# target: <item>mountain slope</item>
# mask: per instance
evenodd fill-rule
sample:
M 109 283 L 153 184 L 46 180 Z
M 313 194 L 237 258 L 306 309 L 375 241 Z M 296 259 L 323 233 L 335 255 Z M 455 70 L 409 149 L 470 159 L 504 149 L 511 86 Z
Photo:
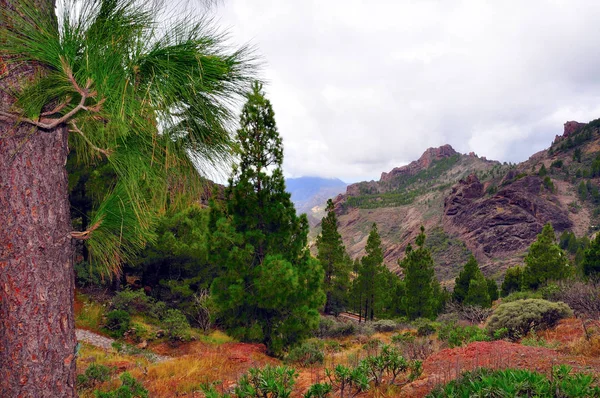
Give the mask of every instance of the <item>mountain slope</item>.
M 526 251 L 546 222 L 551 222 L 557 233 L 571 229 L 577 236 L 588 235 L 593 225 L 600 224 L 598 219 L 600 199 L 598 180 L 600 176 L 600 140 L 597 121 L 586 124 L 567 122 L 562 136 L 557 136 L 549 150 L 541 151 L 518 165 L 503 164 L 470 154 L 459 154 L 449 145 L 427 149 L 419 160 L 382 174 L 379 181 L 362 182 L 348 186 L 346 193 L 336 198 L 335 202 L 340 224 L 340 230 L 349 253 L 355 258 L 363 255 L 369 228 L 374 221 L 378 224 L 385 252 L 385 262 L 391 270 L 398 270 L 397 261 L 402 258 L 406 245 L 414 240 L 420 225 L 424 225 L 428 235 L 427 244 L 432 250 L 437 265 L 436 270 L 439 280 L 451 282 L 471 252 L 476 256 L 486 274 L 498 278 L 506 267 L 521 263 Z M 582 182 L 587 193 L 586 201 L 579 194 Z M 579 160 L 574 160 L 575 150 L 582 152 Z

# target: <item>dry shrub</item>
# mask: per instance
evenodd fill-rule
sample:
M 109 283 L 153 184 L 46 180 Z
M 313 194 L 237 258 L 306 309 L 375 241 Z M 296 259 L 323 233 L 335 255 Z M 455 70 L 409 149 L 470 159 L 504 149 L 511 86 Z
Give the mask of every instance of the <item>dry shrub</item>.
M 551 294 L 549 298 L 553 300 L 561 301 L 567 304 L 573 311 L 577 317 L 584 319 L 600 319 L 600 283 L 597 281 L 563 281 L 558 284 L 558 289 Z
M 583 337 L 573 341 L 566 346 L 570 354 L 585 356 L 588 357 L 596 357 L 596 358 L 600 356 L 600 335 L 590 336 L 589 341 L 587 338 Z
M 485 321 L 491 314 L 493 310 L 490 308 L 485 308 L 478 306 L 468 305 L 464 305 L 452 300 L 446 303 L 446 314 L 456 314 L 459 320 L 466 321 L 472 323 L 481 323 Z

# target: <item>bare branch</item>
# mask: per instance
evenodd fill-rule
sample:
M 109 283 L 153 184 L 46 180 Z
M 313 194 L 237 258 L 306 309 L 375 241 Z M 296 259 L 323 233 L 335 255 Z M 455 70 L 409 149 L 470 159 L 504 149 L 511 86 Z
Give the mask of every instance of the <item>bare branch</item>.
M 73 239 L 82 240 L 86 240 L 90 238 L 92 232 L 96 230 L 101 224 L 102 222 L 102 218 L 99 220 L 87 230 L 85 231 L 73 231 L 69 234 Z

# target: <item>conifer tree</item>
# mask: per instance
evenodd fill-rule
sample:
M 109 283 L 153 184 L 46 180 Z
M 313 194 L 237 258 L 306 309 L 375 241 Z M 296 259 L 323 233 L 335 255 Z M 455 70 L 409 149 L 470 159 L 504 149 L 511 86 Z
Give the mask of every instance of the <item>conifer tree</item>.
M 377 225 L 374 223 L 369 234 L 366 247 L 365 246 L 366 255 L 361 258 L 358 276 L 355 281 L 361 300 L 360 314 L 366 320 L 373 320 L 376 301 L 379 297 L 378 292 L 378 281 L 379 283 L 384 269 L 383 260 L 383 250 L 381 246 L 381 239 L 378 232 Z
M 307 248 L 308 221 L 305 215 L 297 216 L 289 195 L 286 191 L 282 169 L 283 155 L 282 141 L 277 129 L 271 104 L 264 96 L 261 84 L 255 83 L 243 108 L 238 136 L 240 164 L 234 170 L 225 193 L 227 205 L 222 211 L 214 204 L 211 210 L 217 214 L 210 223 L 212 227 L 212 253 L 224 268 L 221 275 L 214 280 L 211 288 L 219 319 L 232 335 L 246 341 L 258 341 L 266 344 L 269 354 L 279 354 L 283 348 L 304 338 L 318 325 L 319 316 L 318 309 L 324 304 L 325 296 L 322 290 L 323 272 L 319 262 L 311 257 Z
M 488 285 L 486 280 L 481 272 L 476 273 L 474 278 L 470 280 L 469 285 L 468 293 L 464 300 L 464 304 L 478 306 L 486 308 L 491 306 L 491 302 L 490 297 L 488 291 Z
M 491 301 L 492 302 L 498 299 L 499 297 L 499 293 L 497 284 L 494 279 L 490 278 L 486 279 L 488 289 L 488 293 Z
M 349 278 L 351 263 L 350 259 L 346 252 L 340 233 L 338 232 L 337 219 L 334 209 L 333 201 L 329 198 L 326 209 L 327 214 L 321 221 L 322 232 L 317 238 L 316 244 L 318 252 L 317 258 L 320 262 L 324 271 L 324 281 L 323 285 L 326 296 L 326 300 L 324 312 L 337 314 L 344 309 L 347 303 L 347 291 L 349 287 Z
M 515 267 L 508 268 L 505 274 L 504 280 L 501 286 L 501 293 L 502 297 L 505 297 L 511 293 L 516 292 L 521 290 L 523 283 L 523 268 L 519 266 L 513 266 Z
M 556 241 L 554 230 L 551 224 L 547 223 L 543 228 L 536 241 L 530 246 L 529 251 L 525 259 L 526 266 L 523 275 L 523 282 L 526 287 L 535 289 L 549 280 L 556 280 L 565 278 L 570 273 L 566 254 L 561 250 Z
M 455 280 L 455 284 L 453 294 L 453 299 L 461 304 L 464 301 L 468 293 L 469 288 L 471 280 L 475 279 L 481 272 L 475 257 L 471 255 L 459 275 Z
M 584 253 L 582 263 L 583 273 L 587 276 L 593 276 L 597 275 L 600 270 L 600 233 L 598 233 L 587 249 Z
M 424 247 L 425 239 L 424 227 L 421 225 L 421 231 L 416 240 L 417 249 L 413 249 L 411 244 L 408 245 L 405 252 L 405 258 L 398 263 L 404 272 L 404 282 L 405 294 L 402 300 L 402 306 L 405 313 L 410 319 L 414 319 L 422 317 L 426 318 L 430 318 L 436 315 L 436 310 L 438 297 L 435 297 L 435 279 L 433 259 L 429 250 Z

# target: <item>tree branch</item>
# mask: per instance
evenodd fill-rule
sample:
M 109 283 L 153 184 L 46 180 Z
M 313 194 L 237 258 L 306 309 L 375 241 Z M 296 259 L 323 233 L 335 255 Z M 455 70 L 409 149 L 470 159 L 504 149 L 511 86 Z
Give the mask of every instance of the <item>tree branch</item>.
M 108 157 L 111 155 L 113 151 L 109 149 L 103 149 L 96 146 L 92 143 L 78 127 L 75 122 L 76 121 L 71 121 L 70 123 L 72 127 L 72 129 L 68 131 L 73 132 L 74 132 L 80 135 L 92 149 L 101 153 Z

